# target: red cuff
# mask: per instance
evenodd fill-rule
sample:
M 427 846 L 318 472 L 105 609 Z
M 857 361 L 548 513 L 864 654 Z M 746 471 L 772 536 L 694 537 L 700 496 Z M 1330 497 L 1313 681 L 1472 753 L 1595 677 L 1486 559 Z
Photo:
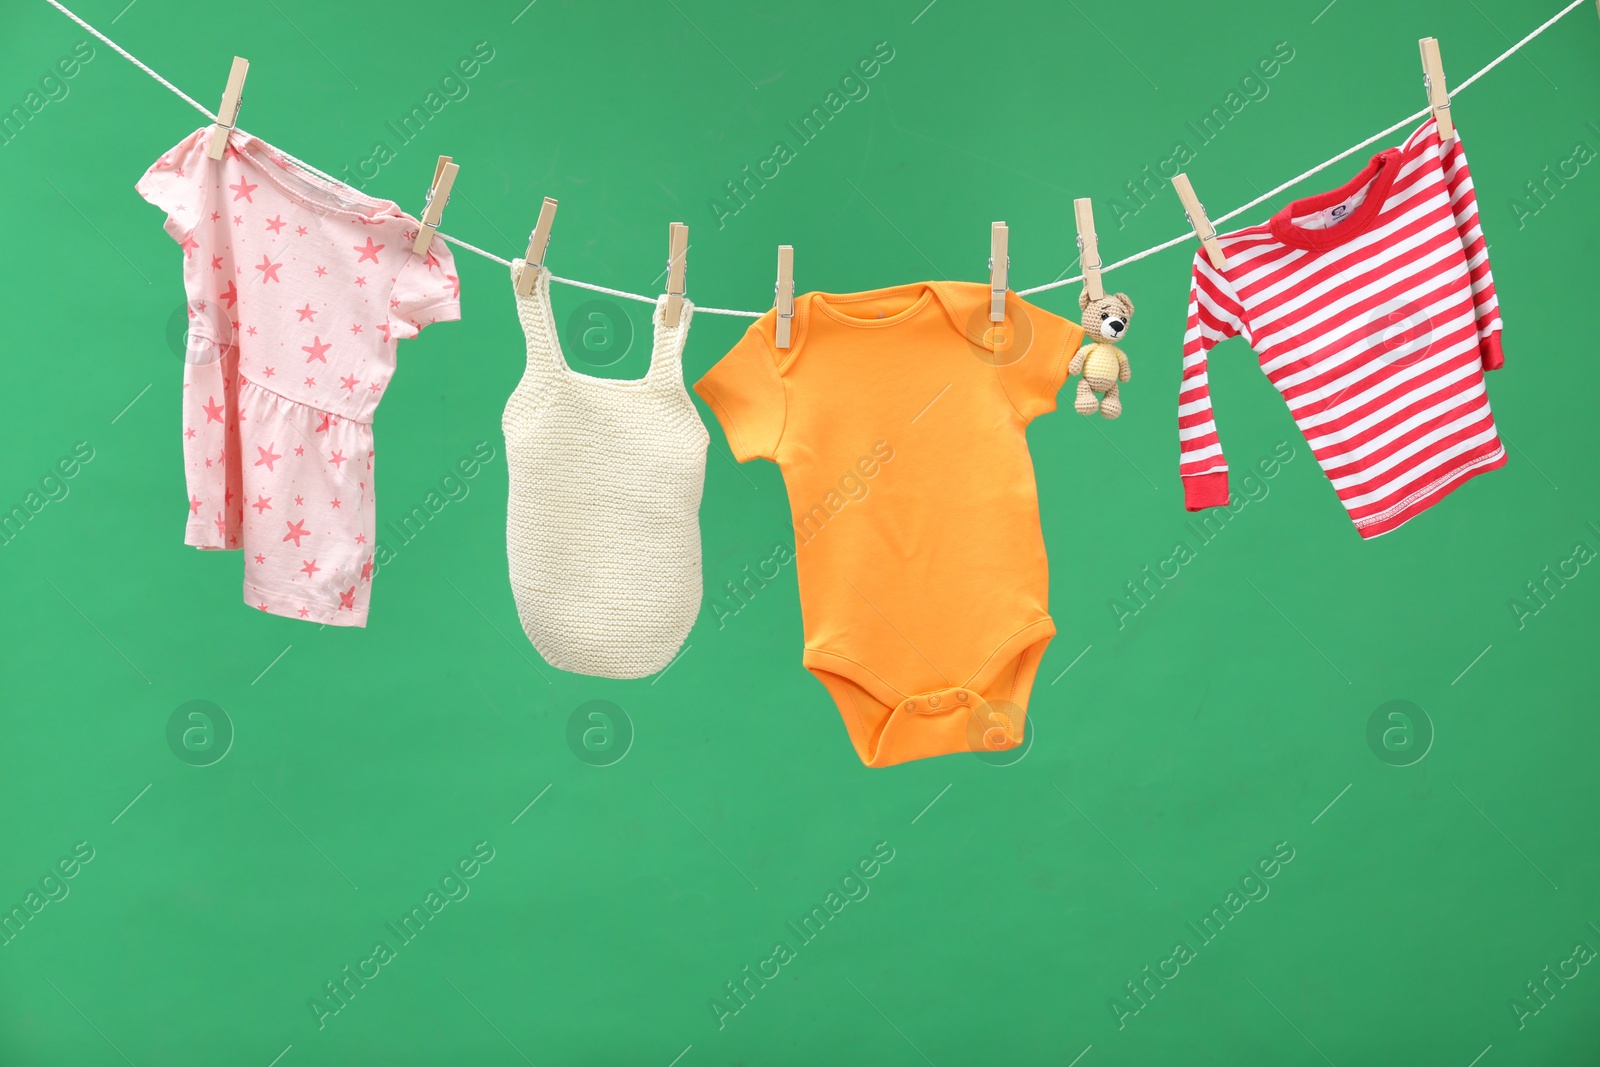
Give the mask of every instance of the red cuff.
M 1501 334 L 1497 332 L 1481 340 L 1480 347 L 1482 365 L 1485 370 L 1497 370 L 1504 366 L 1504 357 L 1501 345 Z
M 1227 470 L 1183 477 L 1186 511 L 1197 511 L 1214 507 L 1225 506 L 1229 503 L 1228 474 Z

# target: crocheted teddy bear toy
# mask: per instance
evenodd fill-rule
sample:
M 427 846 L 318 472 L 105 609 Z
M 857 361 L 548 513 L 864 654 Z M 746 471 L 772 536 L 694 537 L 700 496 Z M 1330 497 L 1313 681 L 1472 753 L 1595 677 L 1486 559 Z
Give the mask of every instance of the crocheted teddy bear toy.
M 1069 375 L 1081 374 L 1074 405 L 1077 412 L 1087 416 L 1099 411 L 1106 419 L 1116 419 L 1123 410 L 1118 393 L 1119 383 L 1130 380 L 1130 366 L 1126 355 L 1113 343 L 1125 334 L 1133 311 L 1131 300 L 1123 293 L 1108 294 L 1095 301 L 1086 288 L 1080 293 L 1080 306 L 1083 310 L 1082 325 L 1092 343 L 1081 346 L 1068 366 Z

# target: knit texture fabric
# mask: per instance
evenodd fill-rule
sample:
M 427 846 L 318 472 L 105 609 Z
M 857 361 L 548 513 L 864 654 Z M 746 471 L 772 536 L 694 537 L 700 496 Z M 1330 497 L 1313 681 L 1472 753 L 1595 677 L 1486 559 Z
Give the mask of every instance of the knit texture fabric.
M 670 664 L 698 615 L 702 593 L 701 547 L 698 514 L 703 488 L 708 434 L 684 386 L 680 359 L 694 308 L 685 300 L 676 329 L 663 325 L 664 295 L 654 308 L 652 358 L 645 377 L 635 380 L 600 379 L 573 371 L 562 356 L 549 298 L 549 273 L 542 268 L 532 294 L 515 298 L 527 343 L 527 369 L 507 403 L 502 422 L 509 470 L 508 549 L 510 579 L 522 626 L 536 649 L 553 667 L 582 674 L 616 678 L 643 678 Z

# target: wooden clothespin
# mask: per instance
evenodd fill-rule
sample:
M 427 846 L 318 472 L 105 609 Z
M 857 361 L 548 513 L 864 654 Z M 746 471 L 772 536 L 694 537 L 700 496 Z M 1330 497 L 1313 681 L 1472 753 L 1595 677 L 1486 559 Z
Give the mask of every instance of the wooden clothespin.
M 778 250 L 777 279 L 775 287 L 775 299 L 776 317 L 775 322 L 776 344 L 779 349 L 789 349 L 791 341 L 791 328 L 794 310 L 793 249 L 791 245 L 780 245 Z
M 415 253 L 426 253 L 441 221 L 444 208 L 448 201 L 453 183 L 460 168 L 448 156 L 439 156 L 434 177 L 429 190 L 413 249 Z
M 1450 98 L 1444 73 L 1439 45 L 1434 37 L 1426 37 L 1419 40 L 1421 56 L 1424 72 L 1424 82 L 1433 118 L 1436 122 L 1441 140 L 1448 141 L 1454 139 L 1455 131 L 1450 112 Z
M 542 267 L 559 201 L 545 196 L 535 227 L 531 232 L 523 266 L 518 275 L 514 289 L 519 296 L 528 296 L 533 292 L 537 268 Z
M 1077 231 L 1077 241 L 1085 286 L 1092 300 L 1102 299 L 1105 294 L 1101 276 L 1102 262 L 1099 254 L 1092 207 L 1092 199 L 1080 198 L 1074 201 Z
M 688 226 L 674 221 L 669 227 L 669 255 L 668 276 L 666 293 L 667 297 L 663 316 L 665 325 L 669 328 L 676 328 L 679 324 L 685 288 L 686 255 L 688 242 Z
M 1008 286 L 1009 259 L 1008 250 L 1008 228 L 1006 223 L 997 221 L 991 225 L 991 252 L 989 261 L 991 298 L 989 319 L 993 322 L 1003 322 L 1005 315 L 1005 299 Z
M 1226 259 L 1217 236 L 1216 230 L 1207 217 L 1203 206 L 1196 195 L 1186 173 L 1180 173 L 1171 180 L 1183 205 L 1192 227 L 1202 244 L 1213 267 L 1219 270 L 1226 268 Z
M 217 122 L 211 133 L 207 150 L 208 157 L 213 160 L 223 160 L 229 135 L 235 126 L 242 99 L 242 93 L 249 67 L 249 61 L 235 55 L 217 115 Z

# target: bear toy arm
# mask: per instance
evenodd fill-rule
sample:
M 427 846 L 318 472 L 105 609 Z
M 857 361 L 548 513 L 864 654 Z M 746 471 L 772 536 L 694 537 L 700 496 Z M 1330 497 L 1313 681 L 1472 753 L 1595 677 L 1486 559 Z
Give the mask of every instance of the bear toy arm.
M 1089 356 L 1096 345 L 1091 343 L 1078 349 L 1069 364 L 1068 371 L 1069 377 L 1081 373 Z
M 1117 355 L 1119 366 L 1119 378 L 1121 382 L 1128 382 L 1130 379 L 1131 371 L 1130 362 L 1124 353 L 1118 348 Z

